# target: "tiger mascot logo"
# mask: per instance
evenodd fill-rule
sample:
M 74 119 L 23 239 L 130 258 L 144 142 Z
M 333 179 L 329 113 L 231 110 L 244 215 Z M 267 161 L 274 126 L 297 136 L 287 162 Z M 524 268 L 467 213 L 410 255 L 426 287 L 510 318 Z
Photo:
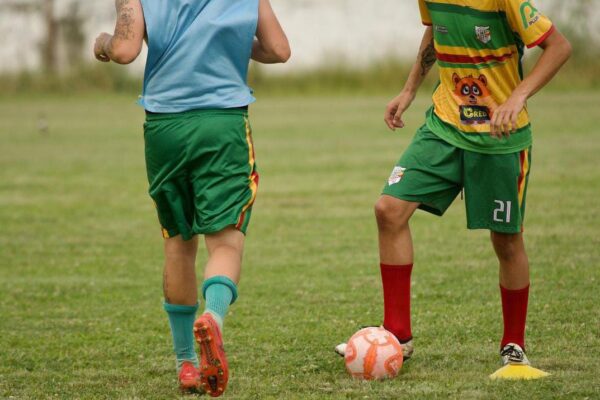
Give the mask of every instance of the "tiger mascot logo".
M 460 119 L 462 124 L 468 125 L 489 124 L 494 112 L 498 106 L 493 97 L 488 87 L 488 81 L 485 75 L 481 74 L 477 79 L 471 75 L 461 78 L 458 74 L 454 73 L 452 79 L 455 86 L 453 94 L 459 106 Z

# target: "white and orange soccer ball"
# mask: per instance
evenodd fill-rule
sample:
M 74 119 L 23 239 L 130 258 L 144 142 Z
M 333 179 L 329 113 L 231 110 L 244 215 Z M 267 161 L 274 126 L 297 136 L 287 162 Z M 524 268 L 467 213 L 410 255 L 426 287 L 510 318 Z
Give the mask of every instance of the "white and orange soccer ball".
M 345 352 L 345 362 L 347 371 L 355 378 L 369 380 L 378 380 L 392 378 L 398 375 L 403 363 L 403 355 L 401 345 L 395 336 L 382 327 L 370 327 L 359 330 L 348 340 Z

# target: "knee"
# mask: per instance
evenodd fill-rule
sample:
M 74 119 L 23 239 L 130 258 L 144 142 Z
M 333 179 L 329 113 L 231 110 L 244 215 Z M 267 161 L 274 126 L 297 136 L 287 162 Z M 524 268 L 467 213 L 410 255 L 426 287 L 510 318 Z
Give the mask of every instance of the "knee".
M 408 218 L 403 211 L 401 206 L 393 199 L 382 197 L 377 202 L 374 207 L 375 214 L 378 226 L 380 230 L 385 229 L 401 229 L 408 226 Z
M 195 268 L 196 258 L 196 253 L 188 251 L 178 251 L 173 250 L 165 252 L 165 265 L 175 266 L 172 268 L 182 269 L 191 269 Z
M 509 234 L 492 233 L 492 241 L 497 255 L 500 260 L 507 261 L 511 261 L 516 259 L 520 257 L 525 254 L 525 251 L 521 235 Z
M 238 230 L 232 227 L 229 227 L 219 232 L 205 235 L 205 241 L 209 255 L 212 255 L 216 253 L 225 253 L 238 254 L 241 259 L 244 247 L 245 235 Z
M 227 255 L 233 257 L 242 258 L 243 251 L 243 247 L 237 246 L 236 244 L 228 243 L 219 243 L 211 245 L 208 251 L 210 256 L 217 254 Z
M 164 247 L 164 251 L 167 262 L 189 263 L 194 264 L 198 247 L 198 241 L 196 236 L 190 240 L 186 241 L 182 239 L 181 235 L 171 238 L 165 240 Z

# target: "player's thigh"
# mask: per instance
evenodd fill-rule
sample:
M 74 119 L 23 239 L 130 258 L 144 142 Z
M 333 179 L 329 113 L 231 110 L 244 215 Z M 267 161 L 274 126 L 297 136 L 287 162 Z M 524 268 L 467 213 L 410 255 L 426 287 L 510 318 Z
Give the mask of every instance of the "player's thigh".
M 202 136 L 195 147 L 197 150 L 190 155 L 190 177 L 194 192 L 195 215 L 194 228 L 195 233 L 212 234 L 231 226 L 245 233 L 250 217 L 258 186 L 258 173 L 256 167 L 254 147 L 250 126 L 246 113 L 223 110 L 224 111 L 205 116 L 202 129 Z
M 513 234 L 521 232 L 524 219 L 527 188 L 531 163 L 531 148 L 522 151 L 508 154 L 495 155 L 465 152 L 465 200 L 467 212 L 467 224 L 470 229 L 488 229 L 494 232 Z
M 150 182 L 166 178 L 175 167 L 181 164 L 181 160 L 186 151 L 186 146 L 189 127 L 182 119 L 173 114 L 147 114 L 144 126 L 145 159 L 148 176 Z
M 186 240 L 192 238 L 191 228 L 193 221 L 193 198 L 185 167 L 185 157 L 188 137 L 193 133 L 193 129 L 185 119 L 177 115 L 160 114 L 162 115 L 148 115 L 144 128 L 145 152 L 146 166 L 149 185 L 149 193 L 155 204 L 164 237 L 169 238 L 182 234 Z
M 424 125 L 417 132 L 411 143 L 393 169 L 388 181 L 383 190 L 382 194 L 413 203 L 418 203 L 420 208 L 437 215 L 443 215 L 462 188 L 462 151 L 439 138 Z

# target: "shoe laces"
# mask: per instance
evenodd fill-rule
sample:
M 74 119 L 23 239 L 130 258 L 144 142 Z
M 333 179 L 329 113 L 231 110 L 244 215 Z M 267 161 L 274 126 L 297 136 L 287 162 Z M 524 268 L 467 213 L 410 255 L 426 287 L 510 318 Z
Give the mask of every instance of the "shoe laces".
M 523 361 L 524 357 L 524 352 L 513 345 L 506 345 L 501 351 L 501 356 L 504 357 L 508 357 L 509 360 L 515 362 L 519 362 Z

